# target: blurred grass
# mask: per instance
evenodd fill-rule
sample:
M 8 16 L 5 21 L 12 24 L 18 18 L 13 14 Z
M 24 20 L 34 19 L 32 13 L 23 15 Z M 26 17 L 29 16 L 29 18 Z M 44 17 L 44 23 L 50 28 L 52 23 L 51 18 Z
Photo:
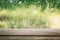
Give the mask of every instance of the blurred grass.
M 54 18 L 54 16 L 60 16 L 60 10 L 57 10 L 57 9 L 51 8 L 50 10 L 48 6 L 47 7 L 44 11 L 41 11 L 41 9 L 39 7 L 36 7 L 36 5 L 31 5 L 30 7 L 26 8 L 25 7 L 21 7 L 21 8 L 18 7 L 18 8 L 16 8 L 15 10 L 3 9 L 3 10 L 0 10 L 0 28 L 52 28 L 52 23 L 51 23 L 52 21 L 51 21 L 52 19 L 50 20 L 50 18 Z M 57 22 L 57 23 L 59 23 Z M 50 22 L 51 21 L 51 22 Z

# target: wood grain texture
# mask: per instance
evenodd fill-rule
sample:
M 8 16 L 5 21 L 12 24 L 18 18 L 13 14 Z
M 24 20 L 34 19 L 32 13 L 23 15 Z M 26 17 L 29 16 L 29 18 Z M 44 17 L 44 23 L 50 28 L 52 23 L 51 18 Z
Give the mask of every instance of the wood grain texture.
M 23 36 L 24 37 L 19 36 L 21 37 L 16 36 L 18 37 L 14 36 L 15 37 L 10 36 L 12 37 L 0 37 L 1 40 L 60 40 L 60 37 L 25 37 Z
M 60 29 L 0 29 L 0 35 L 60 35 Z
M 0 40 L 60 40 L 60 29 L 0 29 Z

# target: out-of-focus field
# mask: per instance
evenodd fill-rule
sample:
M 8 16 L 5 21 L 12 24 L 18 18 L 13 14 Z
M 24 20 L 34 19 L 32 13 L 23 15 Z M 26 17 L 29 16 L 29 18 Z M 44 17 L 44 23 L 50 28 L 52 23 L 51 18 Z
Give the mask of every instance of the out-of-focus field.
M 19 8 L 18 7 L 14 10 L 5 9 L 1 10 L 0 11 L 0 28 L 60 28 L 60 10 L 58 10 L 54 8 L 49 8 L 47 5 L 47 8 L 43 11 L 40 10 L 40 8 L 35 6 L 36 5 L 31 5 L 31 6 L 27 8 L 23 7 Z

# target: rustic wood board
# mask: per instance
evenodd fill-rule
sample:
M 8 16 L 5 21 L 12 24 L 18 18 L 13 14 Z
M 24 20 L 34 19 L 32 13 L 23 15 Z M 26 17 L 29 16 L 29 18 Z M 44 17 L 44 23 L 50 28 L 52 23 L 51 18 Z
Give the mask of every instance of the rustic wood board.
M 60 29 L 0 29 L 0 40 L 60 40 Z
M 22 36 L 18 37 L 14 36 L 12 37 L 13 36 L 9 37 L 0 37 L 0 40 L 60 40 L 60 37 L 26 37 L 24 36 L 20 37 Z
M 60 35 L 60 29 L 0 29 L 0 35 Z

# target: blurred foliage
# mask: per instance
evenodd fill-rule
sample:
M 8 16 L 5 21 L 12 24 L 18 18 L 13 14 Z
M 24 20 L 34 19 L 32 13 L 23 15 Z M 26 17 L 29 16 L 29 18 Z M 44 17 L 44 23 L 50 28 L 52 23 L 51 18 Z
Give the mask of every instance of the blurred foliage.
M 38 6 L 41 7 L 41 10 L 44 10 L 46 7 L 48 3 L 50 8 L 55 8 L 60 9 L 60 0 L 0 0 L 0 9 L 7 8 L 14 9 L 12 8 L 19 7 L 24 7 L 22 6 L 26 7 L 30 7 L 28 6 L 32 4 L 34 5 L 37 5 L 37 8 Z
M 53 16 L 53 15 L 55 16 L 58 14 L 60 17 L 60 0 L 0 0 L 0 28 L 50 28 L 50 24 L 54 25 L 52 23 L 48 23 L 53 19 L 50 20 L 49 22 L 49 17 L 50 17 L 52 18 Z M 52 16 L 52 17 L 51 17 L 51 14 Z M 10 10 L 11 9 L 13 10 Z M 58 9 L 59 9 L 59 10 L 58 11 Z

